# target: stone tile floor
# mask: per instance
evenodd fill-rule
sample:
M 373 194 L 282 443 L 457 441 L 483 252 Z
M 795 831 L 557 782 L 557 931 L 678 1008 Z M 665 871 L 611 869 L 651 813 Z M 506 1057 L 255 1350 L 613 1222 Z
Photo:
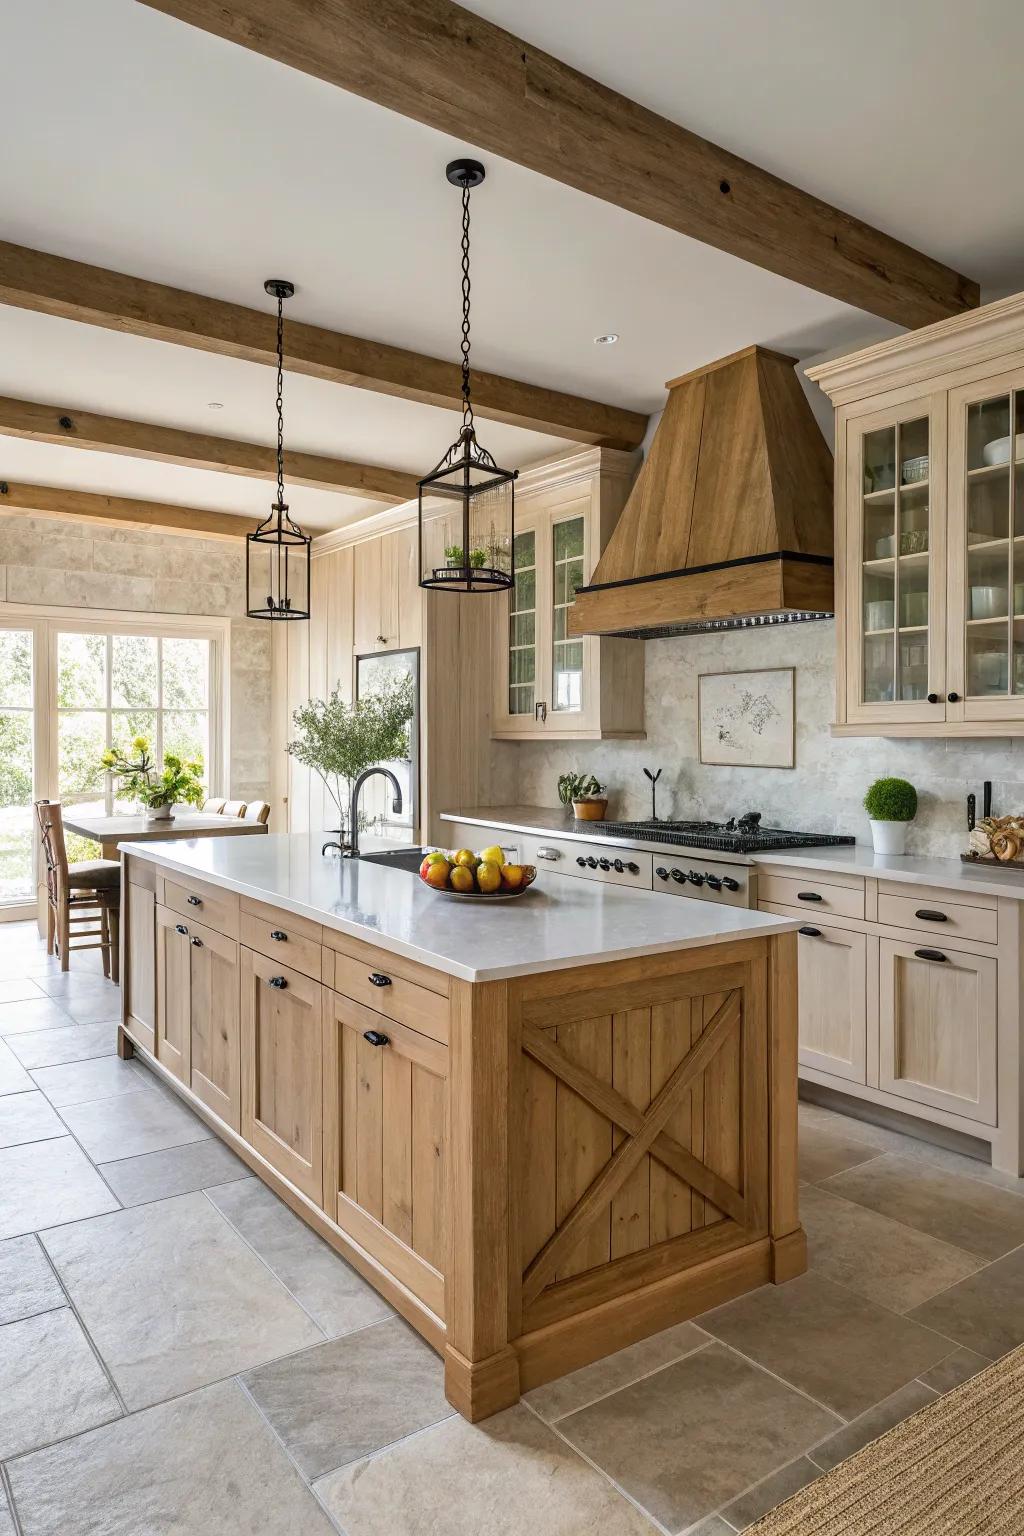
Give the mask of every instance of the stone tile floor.
M 26 925 L 0 925 L 0 1536 L 437 1536 L 641 1536 L 645 1532 L 730 1536 L 880 1433 L 1024 1339 L 1024 1187 L 968 1158 L 804 1104 L 801 1109 L 802 1204 L 812 1252 L 810 1272 L 784 1288 L 767 1287 L 530 1393 L 520 1405 L 476 1427 L 453 1416 L 443 1395 L 441 1363 L 342 1260 L 323 1244 L 139 1063 L 119 1063 L 114 1053 L 118 993 L 87 954 L 63 977 Z

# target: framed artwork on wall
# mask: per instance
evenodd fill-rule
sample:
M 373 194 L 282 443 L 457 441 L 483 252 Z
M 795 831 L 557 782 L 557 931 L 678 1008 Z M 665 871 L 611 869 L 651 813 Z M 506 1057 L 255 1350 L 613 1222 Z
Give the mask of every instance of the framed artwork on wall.
M 781 668 L 698 675 L 698 754 L 701 765 L 788 768 L 795 767 L 795 668 Z

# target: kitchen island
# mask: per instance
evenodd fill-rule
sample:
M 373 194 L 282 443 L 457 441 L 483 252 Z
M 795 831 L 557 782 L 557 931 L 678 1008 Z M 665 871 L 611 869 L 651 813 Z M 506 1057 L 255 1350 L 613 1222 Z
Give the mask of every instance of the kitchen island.
M 763 1283 L 789 1279 L 807 1265 L 797 1202 L 796 920 L 546 875 L 521 900 L 473 905 L 432 892 L 399 862 L 324 859 L 318 837 L 270 835 L 262 838 L 127 846 L 123 850 L 123 1056 L 137 1049 L 269 1186 L 350 1262 L 444 1356 L 446 1393 L 457 1410 L 475 1421 L 507 1406 L 527 1390 Z

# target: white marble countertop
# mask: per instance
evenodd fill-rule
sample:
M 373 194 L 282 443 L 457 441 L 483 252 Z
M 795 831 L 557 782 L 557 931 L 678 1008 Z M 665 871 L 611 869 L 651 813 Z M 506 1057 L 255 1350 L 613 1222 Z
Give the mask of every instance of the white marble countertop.
M 835 871 L 940 888 L 1024 900 L 1024 868 L 1005 869 L 948 858 L 931 858 L 919 855 L 896 856 L 875 854 L 869 845 L 859 844 L 734 855 L 714 852 L 713 859 L 768 867 L 786 865 L 824 872 Z M 585 830 L 557 808 L 525 807 L 476 808 L 464 813 L 441 813 L 444 820 L 516 832 L 548 833 L 555 837 L 615 845 L 621 848 L 625 840 L 601 833 L 601 822 Z M 672 847 L 652 841 L 635 841 L 635 847 L 647 848 Z
M 707 902 L 667 899 L 661 895 L 543 874 L 523 899 L 480 906 L 450 899 L 425 887 L 415 874 L 367 862 L 320 856 L 323 834 L 305 834 L 122 845 L 122 852 L 179 873 L 207 880 L 468 981 L 488 981 L 703 946 L 738 937 L 751 937 L 796 930 L 798 921 Z M 390 846 L 365 840 L 367 852 Z

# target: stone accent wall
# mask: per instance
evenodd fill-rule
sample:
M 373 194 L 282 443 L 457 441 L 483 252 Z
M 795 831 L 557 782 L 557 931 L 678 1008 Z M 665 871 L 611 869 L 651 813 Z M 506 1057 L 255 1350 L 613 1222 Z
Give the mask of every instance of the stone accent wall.
M 491 804 L 557 805 L 556 777 L 568 768 L 591 769 L 610 790 L 610 816 L 626 820 L 650 815 L 650 788 L 641 767 L 664 770 L 658 785 L 658 810 L 661 817 L 720 819 L 750 809 L 761 809 L 765 822 L 797 829 L 845 833 L 869 843 L 871 834 L 861 802 L 867 785 L 878 776 L 892 774 L 908 778 L 918 789 L 921 808 L 908 836 L 908 851 L 942 857 L 957 857 L 966 843 L 966 793 L 976 792 L 980 816 L 982 781 L 991 778 L 996 814 L 1024 810 L 1024 738 L 899 740 L 879 738 L 833 738 L 829 731 L 834 705 L 834 624 L 830 621 L 639 642 L 646 644 L 646 742 L 493 743 Z M 784 666 L 796 668 L 796 767 L 790 770 L 703 766 L 697 760 L 697 676 L 702 673 Z
M 26 516 L 0 517 L 0 600 L 19 605 L 58 606 L 81 609 L 121 609 L 135 617 L 156 613 L 227 617 L 231 619 L 230 718 L 228 753 L 230 796 L 247 800 L 270 799 L 270 625 L 245 619 L 245 560 L 242 542 L 196 538 L 92 523 Z

